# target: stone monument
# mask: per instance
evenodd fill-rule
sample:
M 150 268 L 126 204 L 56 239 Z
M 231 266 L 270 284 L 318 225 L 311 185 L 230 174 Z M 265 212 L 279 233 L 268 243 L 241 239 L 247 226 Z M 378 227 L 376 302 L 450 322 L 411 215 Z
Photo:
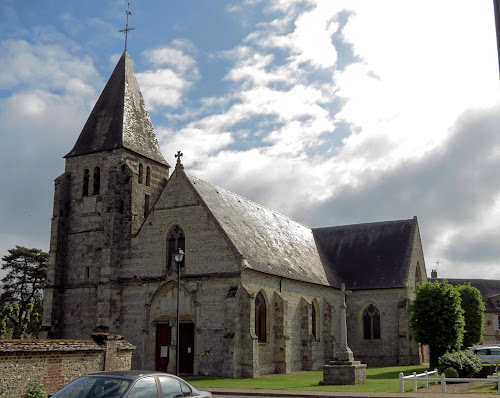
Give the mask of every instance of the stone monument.
M 350 295 L 351 291 L 346 291 L 344 282 L 341 286 L 342 302 L 340 306 L 340 340 L 334 352 L 334 360 L 323 366 L 323 379 L 319 384 L 328 385 L 351 385 L 364 383 L 366 376 L 366 364 L 361 364 L 360 361 L 354 361 L 353 354 L 347 343 L 346 302 L 346 295 Z

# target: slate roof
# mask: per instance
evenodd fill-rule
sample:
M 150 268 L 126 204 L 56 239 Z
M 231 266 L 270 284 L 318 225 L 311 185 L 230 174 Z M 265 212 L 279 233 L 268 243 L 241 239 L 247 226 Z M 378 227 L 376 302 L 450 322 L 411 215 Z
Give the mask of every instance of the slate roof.
M 237 250 L 247 261 L 247 268 L 257 271 L 284 277 L 324 285 L 341 286 L 331 268 L 324 268 L 316 248 L 312 230 L 284 216 L 247 199 L 221 188 L 215 186 L 193 176 L 187 175 L 189 180 L 208 208 L 212 213 Z
M 352 290 L 361 289 L 394 288 L 404 287 L 410 264 L 411 250 L 417 226 L 417 218 L 385 222 L 379 222 L 312 229 L 321 259 L 326 267 L 334 269 L 339 279 L 345 283 L 347 288 Z
M 161 153 L 148 112 L 134 74 L 131 62 L 126 51 L 124 51 L 82 130 L 74 147 L 65 157 L 69 157 L 121 148 L 126 148 L 137 153 L 162 164 L 168 165 Z
M 500 280 L 473 279 L 459 279 L 437 278 L 438 282 L 439 281 L 447 280 L 451 284 L 455 286 L 470 283 L 472 287 L 477 288 L 481 293 L 485 306 L 486 311 L 498 312 L 500 309 L 495 306 L 490 299 L 490 297 L 500 294 Z

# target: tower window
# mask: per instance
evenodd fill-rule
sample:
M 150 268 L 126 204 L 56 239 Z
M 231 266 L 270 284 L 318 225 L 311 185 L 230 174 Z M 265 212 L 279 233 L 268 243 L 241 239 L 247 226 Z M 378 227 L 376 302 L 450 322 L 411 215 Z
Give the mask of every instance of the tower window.
M 150 184 L 151 170 L 149 166 L 147 166 L 146 171 L 146 186 L 150 186 Z
M 94 169 L 93 188 L 93 195 L 98 195 L 100 192 L 100 169 L 101 168 L 97 167 Z
M 147 217 L 149 213 L 150 201 L 150 195 L 145 194 L 144 209 L 144 218 L 146 218 Z
M 364 339 L 380 339 L 380 314 L 378 309 L 372 304 L 370 304 L 363 313 L 363 323 Z
M 177 225 L 174 225 L 169 231 L 167 235 L 167 252 L 166 265 L 168 269 L 176 267 L 175 254 L 178 249 L 182 249 L 185 253 L 185 238 L 183 230 Z M 185 256 L 181 263 L 181 267 L 184 267 L 185 261 Z
M 143 167 L 142 163 L 139 164 L 138 179 L 138 183 L 141 184 L 143 183 Z
M 262 293 L 263 292 L 259 292 L 255 299 L 255 333 L 258 339 L 258 342 L 264 343 L 267 339 L 266 333 L 267 323 L 267 308 L 265 299 Z
M 89 190 L 89 170 L 85 168 L 84 172 L 82 190 L 82 196 L 88 196 Z

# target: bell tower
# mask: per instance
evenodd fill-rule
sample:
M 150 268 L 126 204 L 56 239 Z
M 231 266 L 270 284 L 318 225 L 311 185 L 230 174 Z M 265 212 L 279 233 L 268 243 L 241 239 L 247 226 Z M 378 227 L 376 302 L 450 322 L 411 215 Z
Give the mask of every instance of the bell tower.
M 124 258 L 129 254 L 131 239 L 137 234 L 149 212 L 165 185 L 169 175 L 169 165 L 162 156 L 148 112 L 134 74 L 128 54 L 124 51 L 82 130 L 74 146 L 66 156 L 65 172 L 55 180 L 55 188 L 50 247 L 48 285 L 44 293 L 44 314 L 43 325 L 44 337 L 55 338 L 86 338 L 96 329 L 103 331 L 113 331 L 120 324 L 120 286 L 118 282 Z

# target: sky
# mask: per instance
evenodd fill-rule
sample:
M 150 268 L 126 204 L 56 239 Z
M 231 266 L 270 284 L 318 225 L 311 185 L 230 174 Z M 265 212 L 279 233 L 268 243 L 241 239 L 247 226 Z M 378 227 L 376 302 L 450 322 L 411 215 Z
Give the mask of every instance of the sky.
M 319 227 L 407 219 L 417 215 L 428 274 L 437 267 L 439 277 L 500 279 L 500 91 L 493 5 L 492 0 L 422 0 L 418 2 L 395 0 L 191 0 L 187 1 L 131 0 L 127 48 L 165 159 L 174 166 L 174 154 L 181 149 L 186 172 L 257 202 L 310 227 Z M 49 250 L 54 181 L 64 170 L 64 155 L 70 151 L 124 48 L 127 1 L 1 0 L 0 9 L 0 257 L 16 245 Z

